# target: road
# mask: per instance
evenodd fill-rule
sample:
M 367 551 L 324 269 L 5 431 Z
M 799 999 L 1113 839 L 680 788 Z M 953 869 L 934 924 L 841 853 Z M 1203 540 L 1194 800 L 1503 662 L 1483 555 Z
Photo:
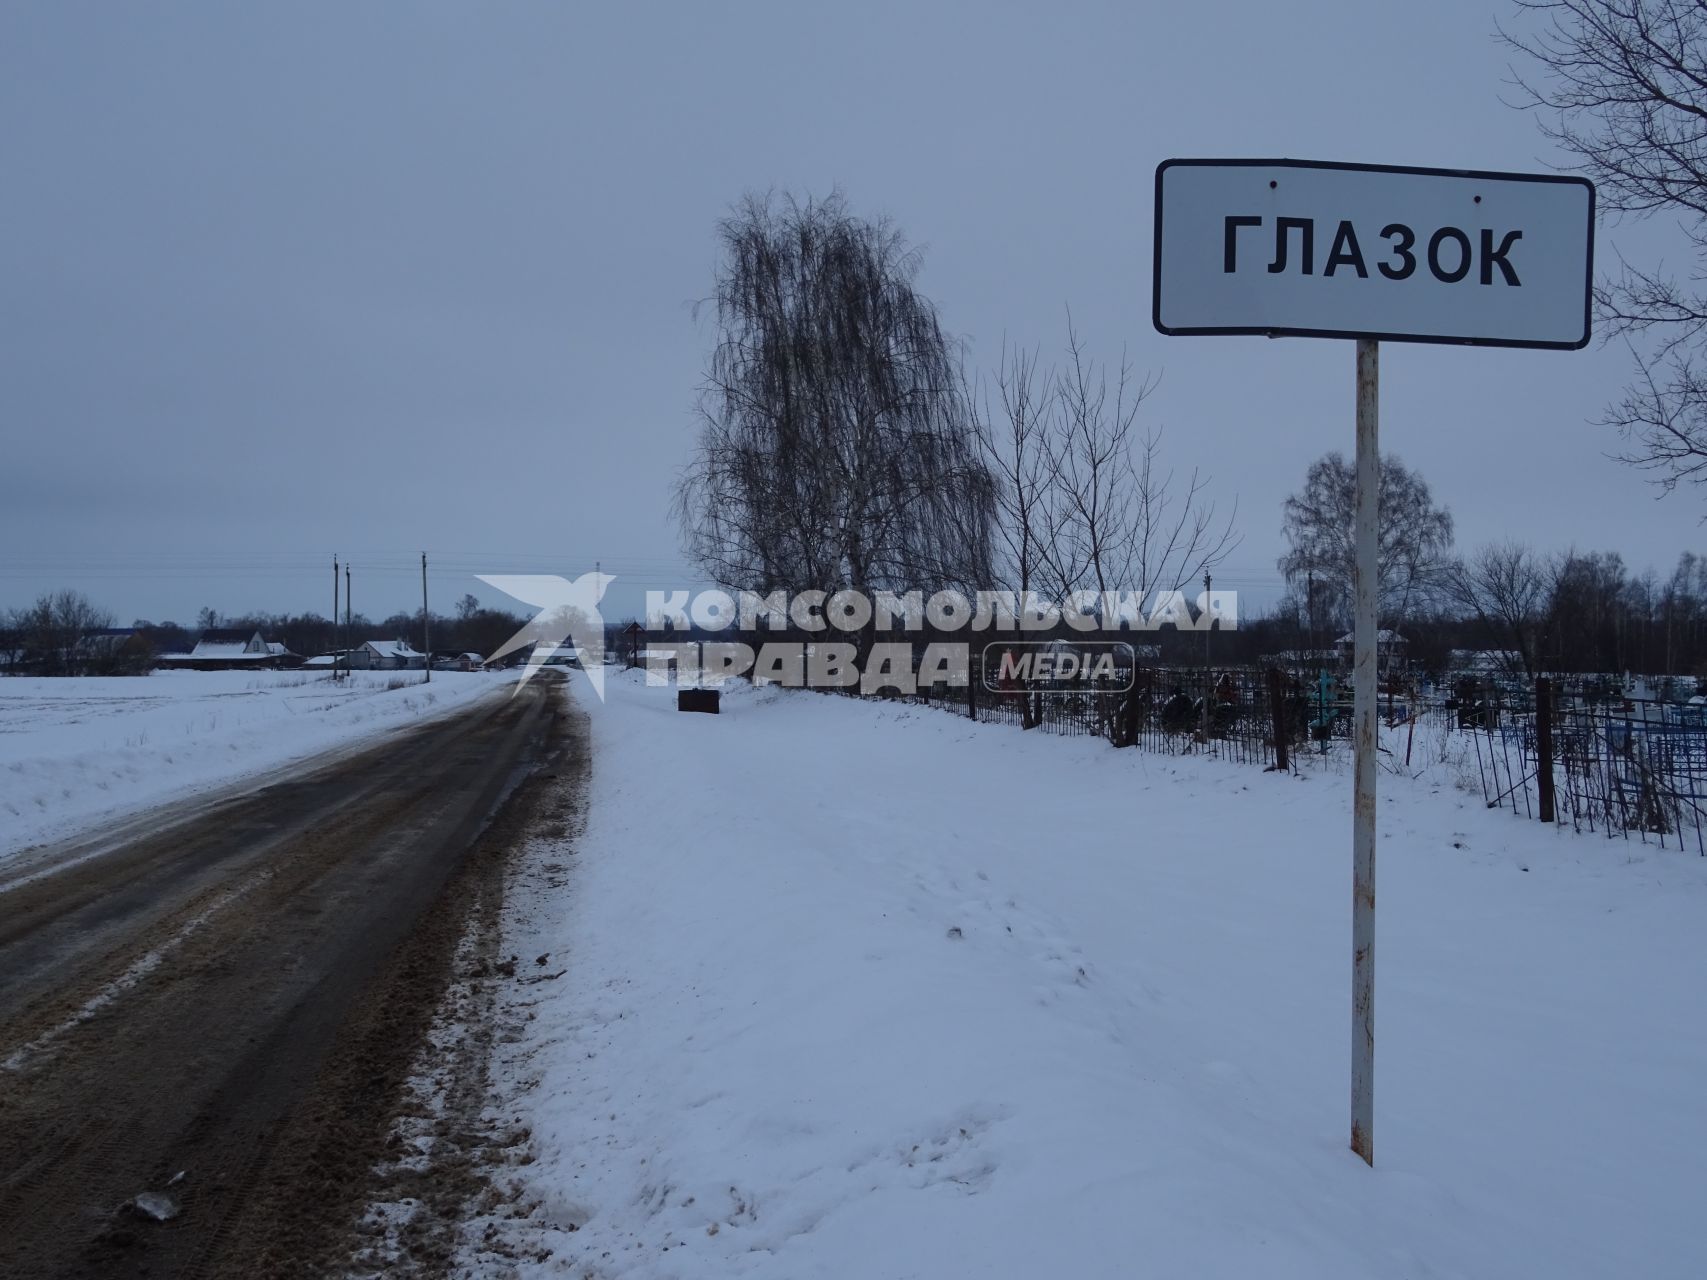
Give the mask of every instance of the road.
M 339 1263 L 339 1224 L 359 1211 L 365 1174 L 379 1158 L 396 1098 L 469 930 L 494 923 L 504 855 L 533 819 L 543 762 L 579 755 L 557 685 L 544 679 L 325 766 L 192 808 L 165 811 L 22 858 L 0 870 L 0 1276 L 313 1276 Z M 169 1195 L 179 1213 L 160 1223 L 125 1207 L 144 1191 Z

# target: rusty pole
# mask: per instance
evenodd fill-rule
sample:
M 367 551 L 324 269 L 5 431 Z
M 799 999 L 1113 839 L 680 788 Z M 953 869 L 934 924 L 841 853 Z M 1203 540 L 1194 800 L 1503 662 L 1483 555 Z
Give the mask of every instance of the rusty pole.
M 1537 677 L 1535 684 L 1536 694 L 1535 727 L 1537 746 L 1537 772 L 1539 821 L 1550 824 L 1556 820 L 1556 799 L 1553 766 L 1554 752 L 1552 716 L 1552 685 L 1548 677 Z
M 1283 772 L 1289 771 L 1289 748 L 1284 677 L 1279 667 L 1270 667 L 1266 675 L 1275 748 L 1275 770 Z
M 1378 391 L 1379 346 L 1375 339 L 1359 338 L 1356 345 L 1356 467 L 1354 611 L 1354 801 L 1353 972 L 1351 1086 L 1351 1149 L 1373 1166 L 1375 898 L 1377 704 L 1378 509 L 1379 505 Z

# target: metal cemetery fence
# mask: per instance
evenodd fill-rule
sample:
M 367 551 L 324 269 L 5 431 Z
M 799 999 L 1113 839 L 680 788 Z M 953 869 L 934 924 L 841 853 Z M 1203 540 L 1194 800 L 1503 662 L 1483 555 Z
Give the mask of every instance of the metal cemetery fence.
M 1312 722 L 1322 717 L 1303 680 L 1282 673 L 1250 668 L 1213 670 L 1122 666 L 1107 687 L 1043 693 L 1014 684 L 992 688 L 986 684 L 978 655 L 974 655 L 969 687 L 951 693 L 916 694 L 911 701 L 955 709 L 976 719 L 1067 736 L 1097 736 L 1116 746 L 1134 746 L 1169 754 L 1205 754 L 1263 767 L 1288 767 L 1290 756 L 1312 731 Z M 1327 708 L 1325 733 L 1345 737 L 1349 714 L 1336 698 Z
M 1491 688 L 1474 697 L 1459 696 L 1448 709 L 1458 727 L 1470 734 L 1484 795 L 1489 807 L 1504 807 L 1517 815 L 1570 824 L 1575 829 L 1707 853 L 1707 708 L 1655 699 L 1621 696 L 1593 678 L 1556 681 L 1541 678 L 1527 697 Z
M 1429 696 L 1384 678 L 1379 699 L 1383 754 L 1395 767 L 1411 768 L 1413 746 L 1443 747 L 1466 768 L 1473 763 L 1485 802 L 1525 818 L 1707 854 L 1707 704 L 1626 695 L 1608 676 L 1554 679 L 1467 678 Z M 1047 691 L 986 677 L 976 652 L 967 686 L 914 693 L 906 701 L 1047 734 L 1100 737 L 1113 745 L 1176 755 L 1203 754 L 1268 769 L 1296 769 L 1351 737 L 1351 693 L 1344 672 L 1321 668 L 1120 666 L 1107 681 L 1077 689 Z

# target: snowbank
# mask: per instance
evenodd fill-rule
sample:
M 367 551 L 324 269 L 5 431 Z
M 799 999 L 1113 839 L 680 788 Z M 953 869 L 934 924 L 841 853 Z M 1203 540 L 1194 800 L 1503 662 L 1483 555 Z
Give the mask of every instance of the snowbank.
M 1347 1277 L 1692 1277 L 1707 1274 L 1707 1242 L 1697 1229 L 1707 1114 L 1707 866 L 1700 858 L 1523 823 L 1450 785 L 1383 778 L 1379 926 L 1376 1171 L 1348 1152 L 1350 786 L 1333 772 L 1291 777 L 974 724 L 936 711 L 734 686 L 719 717 L 675 714 L 670 694 L 619 678 L 592 713 L 595 750 L 587 830 L 573 846 L 541 847 L 512 912 L 510 951 L 567 975 L 518 988 L 519 1042 L 502 1051 L 503 1121 L 531 1127 L 530 1163 L 509 1170 L 530 1213 L 495 1224 L 528 1275 L 668 1277 Z
M 421 685 L 421 672 L 354 672 L 350 681 L 335 684 L 323 673 L 233 671 L 229 672 L 159 672 L 143 678 L 0 678 L 0 859 L 46 839 L 61 837 L 122 814 L 269 772 L 455 708 L 508 682 L 509 677 L 488 673 L 433 672 L 431 684 Z

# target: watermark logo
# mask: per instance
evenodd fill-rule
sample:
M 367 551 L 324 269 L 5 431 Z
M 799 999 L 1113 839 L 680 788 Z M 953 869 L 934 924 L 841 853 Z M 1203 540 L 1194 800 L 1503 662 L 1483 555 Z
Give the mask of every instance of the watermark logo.
M 783 592 L 647 591 L 644 665 L 648 684 L 713 684 L 736 676 L 785 686 L 910 694 L 943 686 L 964 688 L 975 679 L 992 692 L 1125 692 L 1133 686 L 1141 650 L 1133 644 L 1104 638 L 1110 633 L 1236 629 L 1238 614 L 1236 592 L 1201 593 L 1192 607 L 1181 590 L 1158 590 L 1149 601 L 1139 592 L 1077 591 L 1056 602 L 1029 591 L 861 591 Z M 593 571 L 571 580 L 555 575 L 478 575 L 481 581 L 540 610 L 534 618 L 488 658 L 490 662 L 530 648 L 522 685 L 566 647 L 573 651 L 601 702 L 605 693 L 605 624 L 598 605 L 615 576 Z M 982 645 L 955 638 L 957 632 L 985 633 Z M 725 640 L 703 638 L 727 630 L 739 637 Z M 978 674 L 972 673 L 974 649 L 981 650 Z
M 592 571 L 571 581 L 557 575 L 477 575 L 481 581 L 540 610 L 536 617 L 489 656 L 490 663 L 531 645 L 532 650 L 517 689 L 531 680 L 543 665 L 567 645 L 577 656 L 599 700 L 604 700 L 604 621 L 598 605 L 615 576 Z
M 1055 641 L 1023 641 L 1015 642 L 993 642 L 985 647 L 981 666 L 983 686 L 992 693 L 1004 693 L 1019 688 L 1041 693 L 1064 693 L 1090 690 L 1123 694 L 1134 686 L 1136 675 L 1136 651 L 1130 643 L 1086 641 L 1071 644 Z
M 1075 590 L 1058 601 L 1034 591 L 943 589 L 926 596 L 921 590 L 868 592 L 850 588 L 831 592 L 813 589 L 794 593 L 778 590 L 762 596 L 752 591 L 647 591 L 646 622 L 650 631 L 793 630 L 803 632 L 949 632 L 958 630 L 1077 634 L 1117 631 L 1236 629 L 1239 620 L 1236 591 L 1200 592 L 1193 607 L 1182 590 L 1156 590 L 1147 601 L 1143 591 Z

